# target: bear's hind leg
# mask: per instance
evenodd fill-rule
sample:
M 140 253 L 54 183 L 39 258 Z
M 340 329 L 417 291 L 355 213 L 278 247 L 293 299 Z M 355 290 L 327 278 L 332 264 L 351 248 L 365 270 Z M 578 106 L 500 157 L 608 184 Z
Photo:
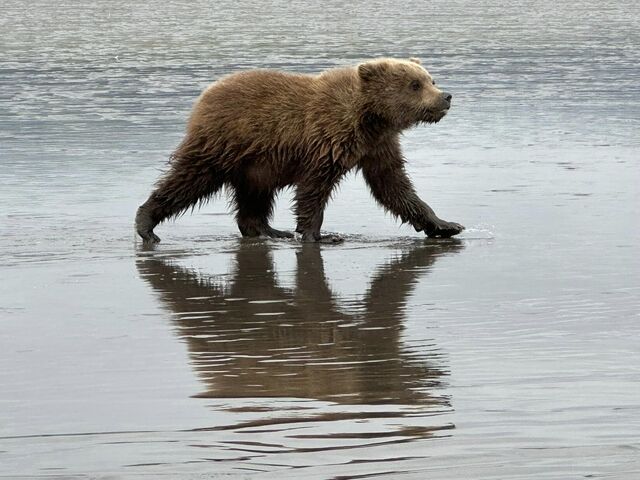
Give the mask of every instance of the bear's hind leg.
M 252 237 L 265 236 L 273 238 L 293 238 L 293 233 L 274 229 L 269 224 L 273 211 L 275 196 L 275 191 L 270 189 L 259 190 L 251 188 L 245 185 L 234 185 L 235 194 L 234 199 L 236 211 L 236 218 L 241 234 L 246 237 Z
M 191 171 L 188 165 L 176 165 L 158 182 L 157 187 L 151 194 L 145 203 L 138 208 L 135 221 L 137 233 L 142 237 L 145 243 L 156 243 L 161 240 L 153 231 L 156 225 L 169 218 L 178 216 L 187 209 L 205 201 L 217 192 L 224 184 L 224 178 L 212 172 L 207 174 Z

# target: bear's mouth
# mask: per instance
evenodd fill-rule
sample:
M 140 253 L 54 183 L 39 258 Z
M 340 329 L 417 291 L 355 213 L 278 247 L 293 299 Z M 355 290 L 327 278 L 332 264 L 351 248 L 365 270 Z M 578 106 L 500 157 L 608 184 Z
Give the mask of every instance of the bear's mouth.
M 449 111 L 449 107 L 445 108 L 436 110 L 436 109 L 425 108 L 422 113 L 421 117 L 421 121 L 425 123 L 436 123 L 440 121 Z

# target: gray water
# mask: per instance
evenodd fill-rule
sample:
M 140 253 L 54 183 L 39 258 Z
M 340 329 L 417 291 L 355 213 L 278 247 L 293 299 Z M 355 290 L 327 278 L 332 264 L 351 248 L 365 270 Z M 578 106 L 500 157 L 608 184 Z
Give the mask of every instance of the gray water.
M 282 478 L 519 479 L 640 478 L 640 243 L 638 154 L 640 145 L 640 15 L 635 1 L 517 2 L 253 2 L 27 2 L 4 0 L 0 16 L 0 478 Z M 311 72 L 379 56 L 420 57 L 439 84 L 454 94 L 454 107 L 442 123 L 409 131 L 402 140 L 415 187 L 442 217 L 468 226 L 457 241 L 432 241 L 397 223 L 374 204 L 360 176 L 345 180 L 325 216 L 325 230 L 342 233 L 348 241 L 338 246 L 304 246 L 292 241 L 242 241 L 223 198 L 156 230 L 164 242 L 149 251 L 134 239 L 133 216 L 181 138 L 188 111 L 201 89 L 224 73 L 255 67 Z M 290 191 L 280 196 L 274 226 L 291 229 Z

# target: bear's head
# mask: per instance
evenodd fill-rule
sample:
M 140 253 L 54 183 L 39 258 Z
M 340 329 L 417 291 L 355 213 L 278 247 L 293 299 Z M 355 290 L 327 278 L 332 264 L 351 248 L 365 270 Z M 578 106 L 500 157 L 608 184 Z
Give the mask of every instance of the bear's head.
M 401 129 L 407 128 L 422 122 L 427 123 L 436 123 L 445 116 L 451 105 L 451 94 L 442 91 L 436 87 L 435 82 L 426 69 L 422 67 L 419 60 L 414 58 L 406 60 L 383 58 L 362 63 L 358 67 L 358 73 L 361 83 L 361 90 L 364 97 L 366 109 L 395 127 Z

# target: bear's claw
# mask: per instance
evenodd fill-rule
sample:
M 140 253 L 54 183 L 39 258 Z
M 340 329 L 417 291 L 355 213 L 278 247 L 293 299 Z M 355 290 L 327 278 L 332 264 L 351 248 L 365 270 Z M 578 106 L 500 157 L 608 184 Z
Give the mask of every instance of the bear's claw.
M 462 225 L 454 222 L 439 221 L 439 222 L 435 224 L 433 229 L 431 229 L 427 232 L 427 236 L 431 238 L 449 238 L 458 234 L 462 232 L 466 228 Z
M 340 236 L 335 234 L 321 235 L 318 233 L 305 232 L 301 234 L 300 239 L 303 243 L 313 243 L 332 244 L 336 244 L 344 242 L 344 238 Z
M 159 243 L 160 239 L 153 231 L 154 224 L 152 219 L 147 210 L 142 206 L 137 209 L 135 222 L 136 230 L 138 234 L 143 239 L 144 243 Z
M 328 244 L 336 244 L 344 242 L 344 238 L 338 235 L 333 234 L 333 235 L 322 235 L 318 241 L 319 243 Z
M 144 243 L 152 244 L 159 243 L 160 243 L 161 239 L 152 231 L 147 231 L 145 232 L 138 230 L 138 234 L 142 237 Z
M 266 228 L 261 231 L 261 234 L 268 237 L 273 238 L 294 238 L 294 234 L 292 232 L 286 231 L 278 230 L 269 226 L 266 227 Z

